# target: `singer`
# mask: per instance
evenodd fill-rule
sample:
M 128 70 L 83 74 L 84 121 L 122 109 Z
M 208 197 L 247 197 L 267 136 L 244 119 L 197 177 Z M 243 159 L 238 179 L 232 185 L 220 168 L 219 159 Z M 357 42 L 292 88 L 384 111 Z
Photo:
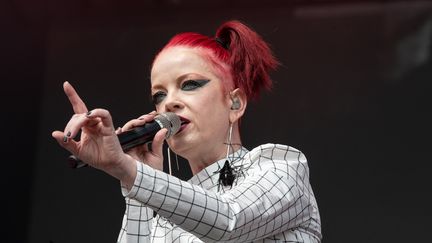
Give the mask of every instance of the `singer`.
M 68 82 L 64 82 L 64 90 L 75 112 L 63 131 L 54 131 L 52 135 L 60 145 L 87 164 L 103 171 L 119 180 L 126 204 L 126 209 L 117 242 L 321 242 L 321 228 L 319 211 L 309 180 L 309 171 L 305 154 L 290 146 L 268 143 L 249 150 L 242 144 L 239 126 L 248 102 L 258 97 L 262 91 L 271 88 L 270 72 L 279 65 L 267 43 L 254 31 L 243 23 L 233 20 L 224 23 L 218 28 L 214 37 L 188 32 L 175 35 L 155 57 L 151 71 L 151 90 L 155 111 L 128 122 L 115 131 L 110 113 L 103 109 L 88 109 L 75 90 Z M 157 131 L 150 146 L 140 145 L 123 152 L 118 135 L 154 120 L 155 116 L 167 112 L 175 113 L 182 123 L 178 132 L 165 140 L 172 151 L 188 160 L 193 174 L 191 180 L 183 181 L 162 171 L 163 159 L 162 149 L 168 129 L 164 128 Z M 79 142 L 74 138 L 81 133 Z

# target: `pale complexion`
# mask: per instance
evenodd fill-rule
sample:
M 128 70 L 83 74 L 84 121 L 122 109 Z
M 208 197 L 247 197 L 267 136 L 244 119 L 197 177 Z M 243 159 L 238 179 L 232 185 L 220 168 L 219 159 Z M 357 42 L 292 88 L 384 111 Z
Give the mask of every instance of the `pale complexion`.
M 232 83 L 231 79 L 222 81 L 221 77 L 209 63 L 208 59 L 202 54 L 202 50 L 179 46 L 169 48 L 160 53 L 154 63 L 151 74 L 152 94 L 157 112 L 174 112 L 187 122 L 179 133 L 167 140 L 171 149 L 178 154 L 188 160 L 194 175 L 210 164 L 226 156 L 226 145 L 230 122 L 234 125 L 232 144 L 240 144 L 240 139 L 237 122 L 243 113 L 246 102 L 243 96 L 239 90 L 230 93 L 225 85 Z M 241 109 L 235 111 L 231 110 L 233 95 L 241 97 Z

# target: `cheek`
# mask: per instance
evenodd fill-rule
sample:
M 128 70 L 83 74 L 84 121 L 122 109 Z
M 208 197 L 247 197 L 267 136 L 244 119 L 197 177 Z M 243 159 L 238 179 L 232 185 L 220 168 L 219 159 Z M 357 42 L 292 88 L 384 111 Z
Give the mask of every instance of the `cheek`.
M 207 94 L 203 94 L 203 95 L 200 100 L 202 101 L 200 103 L 201 109 L 204 109 L 209 117 L 212 117 L 216 115 L 220 116 L 221 115 L 226 114 L 227 109 L 228 105 L 224 99 L 223 98 L 222 93 L 216 92 L 211 92 Z M 223 117 L 219 117 L 219 121 L 221 118 Z
M 208 128 L 212 128 L 208 132 L 212 133 L 212 135 L 219 133 L 223 133 L 226 126 L 229 122 L 229 112 L 226 105 L 220 96 L 215 96 L 208 95 L 205 100 L 205 102 L 201 103 L 201 107 L 200 114 L 202 120 L 202 124 L 206 124 L 204 125 Z
M 157 104 L 155 107 L 154 105 L 154 109 L 157 113 L 161 114 L 159 113 L 163 113 L 162 112 Z

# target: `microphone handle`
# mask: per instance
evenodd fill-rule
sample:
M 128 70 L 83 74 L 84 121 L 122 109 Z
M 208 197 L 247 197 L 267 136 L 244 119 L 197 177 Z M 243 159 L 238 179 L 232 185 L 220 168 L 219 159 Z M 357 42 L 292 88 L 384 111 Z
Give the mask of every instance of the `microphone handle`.
M 162 128 L 162 124 L 161 124 L 156 120 L 152 121 L 154 122 L 147 123 L 142 126 L 136 127 L 133 129 L 122 133 L 118 135 L 119 141 L 123 151 L 126 152 L 130 149 L 139 145 L 150 142 L 152 141 L 156 133 Z M 68 158 L 68 164 L 70 168 L 80 168 L 88 166 L 87 164 L 82 161 L 74 155 L 70 155 Z

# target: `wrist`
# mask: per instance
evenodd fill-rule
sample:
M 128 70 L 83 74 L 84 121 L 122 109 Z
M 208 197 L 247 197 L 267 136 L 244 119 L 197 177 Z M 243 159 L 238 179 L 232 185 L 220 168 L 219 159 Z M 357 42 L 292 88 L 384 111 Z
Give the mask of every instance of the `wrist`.
M 136 160 L 134 159 L 130 156 L 126 154 L 124 154 L 120 160 L 120 162 L 114 167 L 107 170 L 106 172 L 112 176 L 118 179 L 124 187 L 125 187 L 129 190 L 131 189 L 134 183 L 136 177 L 137 171 L 136 164 Z

